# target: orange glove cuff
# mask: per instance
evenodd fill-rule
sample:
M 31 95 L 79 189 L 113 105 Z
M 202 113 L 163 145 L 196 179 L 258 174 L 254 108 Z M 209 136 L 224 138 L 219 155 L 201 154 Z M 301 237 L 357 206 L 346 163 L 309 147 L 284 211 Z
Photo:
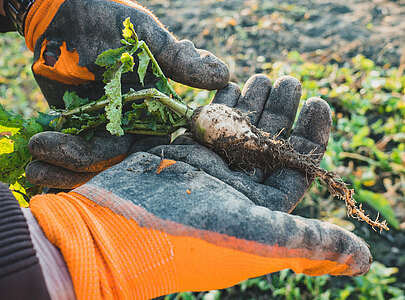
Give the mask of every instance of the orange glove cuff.
M 24 34 L 27 47 L 32 51 L 34 51 L 35 45 L 38 39 L 45 31 L 48 27 L 55 16 L 60 7 L 66 0 L 36 0 L 27 15 L 25 22 L 25 30 Z M 159 20 L 147 10 L 145 9 L 135 1 L 127 0 L 111 0 L 111 1 L 137 9 L 144 11 L 151 15 L 155 20 L 159 24 L 163 27 Z
M 50 242 L 61 250 L 70 272 L 78 299 L 148 299 L 171 293 L 185 291 L 198 291 L 225 288 L 233 285 L 247 278 L 254 277 L 288 268 L 314 275 L 330 272 L 341 273 L 346 269 L 347 265 L 325 260 L 313 260 L 299 257 L 293 258 L 267 257 L 214 244 L 192 236 L 180 235 L 172 235 L 162 231 L 148 227 L 148 225 L 140 226 L 136 221 L 128 219 L 115 213 L 108 208 L 101 206 L 79 194 L 72 192 L 55 195 L 42 195 L 34 197 L 31 201 L 31 210 Z M 182 232 L 187 230 L 184 225 L 161 219 L 149 214 L 143 208 L 129 203 L 128 211 L 137 212 L 152 223 L 166 222 L 169 226 L 176 226 Z M 257 243 L 240 240 L 217 233 L 205 232 L 214 238 L 227 240 L 233 244 L 252 243 L 251 248 L 258 247 Z
M 45 77 L 65 84 L 74 85 L 82 84 L 95 79 L 94 74 L 89 71 L 86 67 L 79 66 L 79 55 L 76 50 L 71 52 L 67 50 L 66 42 L 64 41 L 60 48 L 61 53 L 55 65 L 50 66 L 45 63 L 44 54 L 48 41 L 45 39 L 42 43 L 40 56 L 33 66 L 33 72 Z M 37 0 L 33 5 L 27 16 L 25 24 L 25 39 L 27 47 L 33 52 L 38 39 L 43 35 L 43 34 L 55 16 L 59 8 L 63 4 L 64 0 L 55 0 L 51 1 L 47 0 Z
M 29 11 L 26 18 L 25 23 L 25 30 L 24 34 L 27 48 L 34 52 L 35 45 L 38 39 L 45 31 L 48 27 L 51 22 L 59 9 L 65 0 L 51 0 L 53 1 L 45 0 L 36 0 Z

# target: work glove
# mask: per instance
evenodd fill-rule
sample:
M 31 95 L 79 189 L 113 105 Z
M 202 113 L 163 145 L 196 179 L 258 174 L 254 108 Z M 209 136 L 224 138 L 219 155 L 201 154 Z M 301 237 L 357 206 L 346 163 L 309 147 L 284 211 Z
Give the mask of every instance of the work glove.
M 212 90 L 222 88 L 229 82 L 229 72 L 225 64 L 209 52 L 195 48 L 191 42 L 186 40 L 180 41 L 170 34 L 153 14 L 135 2 L 124 0 L 55 0 L 35 1 L 26 18 L 24 32 L 27 45 L 34 53 L 33 73 L 50 107 L 63 108 L 63 96 L 66 91 L 74 91 L 82 98 L 97 99 L 104 94 L 103 69 L 94 63 L 98 55 L 106 50 L 121 47 L 123 21 L 129 16 L 140 39 L 146 42 L 167 77 L 181 83 L 193 87 Z M 38 161 L 33 162 L 27 169 L 27 176 L 32 183 L 40 183 L 51 187 L 70 188 L 83 183 L 100 171 L 124 159 L 135 138 L 132 134 L 121 137 L 112 137 L 104 132 L 97 133 L 95 138 L 89 143 L 80 138 L 52 132 L 46 132 L 34 137 L 30 144 Z M 150 65 L 144 80 L 144 87 L 140 84 L 137 72 L 131 72 L 124 75 L 122 81 L 123 93 L 132 88 L 136 90 L 155 86 L 156 80 Z M 41 175 L 58 174 L 57 178 L 49 177 L 44 182 Z
M 111 292 L 111 299 L 148 299 L 173 292 L 210 290 L 229 287 L 245 279 L 289 268 L 298 273 L 313 275 L 329 274 L 354 276 L 366 273 L 372 260 L 367 244 L 353 234 L 335 225 L 288 214 L 297 204 L 313 179 L 298 170 L 279 168 L 269 175 L 258 172 L 247 174 L 239 170 L 231 170 L 217 154 L 186 137 L 179 137 L 174 144 L 154 146 L 156 138 L 151 137 L 133 145 L 134 152 L 122 162 L 102 172 L 83 185 L 70 192 L 36 196 L 30 201 L 31 210 L 50 242 L 60 249 L 69 269 L 78 299 L 95 299 Z M 316 154 L 319 161 L 325 151 L 331 125 L 331 114 L 328 104 L 320 98 L 311 98 L 304 103 L 293 132 L 290 134 L 301 94 L 300 82 L 290 77 L 282 77 L 272 85 L 269 79 L 262 75 L 256 75 L 247 82 L 242 93 L 236 85 L 231 84 L 217 93 L 214 102 L 223 103 L 249 113 L 252 122 L 263 130 L 288 139 L 298 152 Z M 98 287 L 89 291 L 88 286 Z

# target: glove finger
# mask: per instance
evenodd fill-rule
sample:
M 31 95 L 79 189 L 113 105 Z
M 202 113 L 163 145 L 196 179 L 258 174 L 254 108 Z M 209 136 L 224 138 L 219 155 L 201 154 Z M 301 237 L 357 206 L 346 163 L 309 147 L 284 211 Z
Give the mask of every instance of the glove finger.
M 245 84 L 240 96 L 237 102 L 235 107 L 248 115 L 252 124 L 256 126 L 261 115 L 266 102 L 270 93 L 272 84 L 269 78 L 262 74 L 257 74 L 250 77 Z M 263 173 L 261 169 L 256 169 L 253 171 L 254 175 L 254 180 L 258 180 L 263 181 Z
M 274 136 L 280 134 L 280 137 L 287 137 L 295 119 L 301 95 L 301 85 L 299 81 L 293 77 L 289 76 L 285 76 L 276 80 L 270 93 L 269 98 L 260 117 L 260 121 L 258 123 L 258 127 Z
M 190 136 L 186 134 L 178 137 L 170 144 L 170 136 L 145 136 L 137 140 L 132 146 L 129 153 L 141 152 L 145 152 L 151 149 L 156 147 L 160 147 L 160 153 L 155 152 L 163 158 L 167 156 L 166 153 L 166 147 L 170 148 L 174 145 L 200 145 Z
M 230 74 L 228 69 L 224 62 L 208 51 L 197 49 L 191 41 L 186 40 L 178 41 L 172 34 L 168 32 L 158 20 L 150 11 L 135 4 L 128 4 L 136 8 L 131 11 L 131 20 L 140 39 L 143 39 L 148 45 L 161 67 L 164 73 L 170 78 L 176 81 L 193 87 L 211 90 L 219 89 L 225 87 L 229 81 Z M 122 14 L 124 15 L 128 14 L 128 9 Z
M 271 90 L 271 83 L 270 79 L 266 76 L 262 74 L 256 74 L 249 78 L 244 87 L 242 91 L 241 96 L 236 106 L 239 109 L 243 112 L 248 113 L 252 124 L 256 126 L 262 112 Z
M 159 145 L 165 144 L 166 145 L 170 143 L 170 137 L 168 136 L 142 136 L 134 142 L 129 152 L 130 153 L 138 152 L 142 151 L 146 151 L 150 149 Z
M 295 128 L 291 137 L 291 142 L 299 153 L 308 153 L 315 150 L 314 154 L 318 154 L 318 159 L 321 159 L 328 143 L 332 120 L 330 107 L 326 101 L 318 97 L 314 97 L 307 100 L 301 111 Z
M 80 137 L 56 132 L 43 132 L 31 137 L 29 144 L 29 149 L 34 158 L 76 172 L 99 172 L 123 160 L 126 156 L 134 140 L 134 135 L 125 135 L 121 137 L 113 136 L 109 135 L 93 137 L 91 141 L 87 141 Z
M 27 180 L 31 183 L 37 185 L 44 186 L 52 188 L 65 189 L 72 189 L 77 187 L 83 184 L 89 180 L 97 174 L 92 172 L 86 172 L 80 173 L 69 170 L 53 165 L 40 161 L 36 160 L 27 165 L 25 172 Z
M 212 103 L 221 104 L 227 105 L 227 106 L 231 107 L 235 107 L 241 95 L 240 87 L 236 84 L 231 82 L 225 87 L 224 88 L 217 91 Z
M 208 51 L 195 48 L 193 43 L 187 40 L 181 41 L 174 41 L 166 47 L 164 51 L 158 56 L 158 62 L 161 63 L 163 71 L 172 79 L 183 84 L 197 88 L 212 90 L 223 88 L 228 84 L 230 76 L 229 71 L 225 63 Z
M 327 145 L 332 121 L 330 108 L 326 101 L 319 98 L 312 98 L 306 101 L 299 115 L 298 121 L 290 140 L 295 150 L 301 153 L 312 153 L 320 161 L 326 149 Z M 280 209 L 276 208 L 276 210 L 281 210 L 289 212 L 293 210 L 300 200 L 309 186 L 313 179 L 308 177 L 305 173 L 297 170 L 283 168 L 276 171 L 267 178 L 264 183 L 283 192 L 287 196 L 284 203 L 280 203 Z
M 183 239 L 190 251 L 185 252 L 182 262 L 193 269 L 207 261 L 201 258 L 206 255 L 215 260 L 214 265 L 227 274 L 221 274 L 224 279 L 242 280 L 247 278 L 234 278 L 232 274 L 239 274 L 238 276 L 254 277 L 288 268 L 311 275 L 319 275 L 327 273 L 337 275 L 359 275 L 368 271 L 372 259 L 367 245 L 353 234 L 334 225 L 270 210 L 266 208 L 254 205 L 251 201 L 228 185 L 198 169 L 179 161 L 158 174 L 155 171 L 161 163 L 160 157 L 149 153 L 139 152 L 132 155 L 118 166 L 109 169 L 95 177 L 88 183 L 74 191 L 129 219 L 133 219 L 144 228 L 162 233 L 155 235 L 164 238 L 168 236 Z M 200 258 L 193 261 L 194 255 Z

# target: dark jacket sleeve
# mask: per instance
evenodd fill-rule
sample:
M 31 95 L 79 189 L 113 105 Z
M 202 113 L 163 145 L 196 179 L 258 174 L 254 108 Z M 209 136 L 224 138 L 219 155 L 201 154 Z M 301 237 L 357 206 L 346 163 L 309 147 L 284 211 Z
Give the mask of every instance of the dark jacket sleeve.
M 0 16 L 0 31 L 1 33 L 13 31 L 16 31 L 15 27 L 12 23 L 9 17 L 7 16 Z
M 34 249 L 26 221 L 20 208 L 18 203 L 6 185 L 0 183 L 0 294 L 1 299 L 16 300 L 22 300 L 26 299 L 37 300 L 50 300 L 50 298 L 39 262 Z

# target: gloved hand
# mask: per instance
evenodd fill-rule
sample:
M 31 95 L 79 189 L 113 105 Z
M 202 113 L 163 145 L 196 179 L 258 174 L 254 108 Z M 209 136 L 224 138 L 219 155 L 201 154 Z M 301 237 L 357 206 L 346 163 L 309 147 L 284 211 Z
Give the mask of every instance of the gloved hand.
M 266 179 L 259 173 L 251 174 L 230 170 L 221 158 L 208 149 L 186 138 L 180 138 L 172 145 L 161 145 L 151 148 L 153 138 L 135 144 L 133 154 L 120 163 L 99 174 L 85 184 L 66 194 L 36 196 L 30 201 L 31 210 L 47 237 L 62 253 L 69 269 L 78 299 L 98 298 L 111 292 L 111 299 L 147 299 L 179 291 L 197 291 L 225 288 L 246 279 L 288 268 L 311 275 L 359 275 L 368 271 L 371 261 L 371 256 L 367 245 L 353 234 L 331 224 L 287 214 L 294 208 L 310 184 L 312 179 L 293 169 L 278 169 Z M 288 137 L 297 109 L 301 88 L 298 81 L 290 77 L 282 77 L 272 86 L 266 76 L 256 75 L 249 80 L 242 93 L 233 83 L 217 93 L 215 102 L 224 103 L 251 113 L 252 122 L 265 130 L 277 135 L 281 130 Z M 322 156 L 327 144 L 331 122 L 330 110 L 326 102 L 317 97 L 305 101 L 290 140 L 297 151 L 304 153 L 312 152 Z M 176 160 L 174 164 L 162 169 L 162 152 L 165 159 Z M 88 286 L 98 287 L 89 291 Z
M 78 0 L 44 0 L 33 3 L 26 18 L 24 32 L 27 45 L 34 53 L 33 73 L 49 105 L 58 108 L 64 107 L 62 99 L 66 90 L 74 91 L 83 98 L 98 99 L 104 92 L 102 79 L 103 69 L 94 64 L 98 55 L 108 49 L 121 47 L 122 22 L 129 16 L 138 36 L 147 43 L 166 76 L 171 79 L 193 87 L 212 90 L 222 88 L 229 82 L 229 72 L 225 64 L 209 52 L 197 49 L 187 40 L 179 41 L 167 31 L 155 16 L 146 9 L 134 2 L 126 0 L 106 0 L 102 1 Z M 32 139 L 31 147 L 38 160 L 28 167 L 27 176 L 32 183 L 44 184 L 50 187 L 71 188 L 84 182 L 99 172 L 123 159 L 126 155 L 134 139 L 133 135 L 120 138 L 114 138 L 101 132 L 93 142 L 88 143 L 81 139 L 56 133 L 42 133 Z M 136 90 L 154 86 L 156 79 L 150 66 L 145 78 L 145 87 L 141 86 L 136 72 L 124 74 L 122 81 L 123 92 L 128 91 L 130 87 Z

